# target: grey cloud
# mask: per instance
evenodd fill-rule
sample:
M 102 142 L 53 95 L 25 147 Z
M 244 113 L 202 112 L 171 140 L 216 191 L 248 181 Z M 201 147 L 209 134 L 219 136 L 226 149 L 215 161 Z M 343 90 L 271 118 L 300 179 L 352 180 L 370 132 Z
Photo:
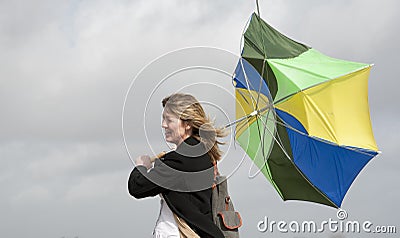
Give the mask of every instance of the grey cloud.
M 255 2 L 231 1 L 120 1 L 42 1 L 38 2 L 20 1 L 2 1 L 0 9 L 0 64 L 0 106 L 1 110 L 0 161 L 0 184 L 2 191 L 0 210 L 7 216 L 0 216 L 2 237 L 149 237 L 158 213 L 158 199 L 147 199 L 138 202 L 126 193 L 126 180 L 132 167 L 122 142 L 121 129 L 122 102 L 129 85 L 139 70 L 156 57 L 179 48 L 197 45 L 208 45 L 239 53 L 240 36 L 246 21 L 255 8 Z M 400 125 L 396 119 L 399 115 L 396 99 L 398 85 L 396 74 L 396 56 L 398 52 L 397 1 L 327 1 L 260 1 L 261 16 L 282 32 L 333 57 L 375 64 L 371 73 L 369 90 L 372 121 L 378 145 L 383 153 L 369 163 L 356 180 L 342 204 L 351 217 L 361 220 L 369 219 L 378 224 L 399 225 L 397 215 L 399 195 L 394 181 L 398 180 L 397 142 Z M 148 112 L 148 131 L 151 147 L 144 138 L 142 124 L 143 105 L 153 86 L 164 74 L 185 65 L 200 64 L 217 65 L 229 72 L 236 63 L 193 52 L 183 61 L 178 58 L 170 58 L 170 62 L 161 60 L 155 71 L 143 71 L 141 86 L 129 100 L 127 116 L 127 141 L 132 157 L 165 149 L 167 145 L 161 140 L 160 117 L 161 107 L 158 100 L 186 84 L 201 80 L 215 82 L 222 87 L 230 88 L 230 79 L 215 72 L 187 71 L 174 77 L 155 94 Z M 335 218 L 336 210 L 303 202 L 283 202 L 266 179 L 261 176 L 248 180 L 249 159 L 245 158 L 244 162 L 231 177 L 229 185 L 235 204 L 245 220 L 242 230 L 243 237 L 282 237 L 280 233 L 268 234 L 259 233 L 254 226 L 266 215 L 275 220 L 302 220 Z M 230 95 L 215 88 L 209 90 L 213 94 L 203 94 L 200 89 L 212 87 L 208 84 L 189 88 L 196 96 L 205 101 L 218 103 L 230 116 L 234 118 L 234 106 Z M 243 151 L 238 145 L 229 147 L 220 169 L 225 173 L 231 173 L 242 159 Z M 226 123 L 216 111 L 218 125 Z M 334 233 L 324 233 L 323 237 L 335 237 Z M 353 237 L 352 233 L 342 237 Z M 286 234 L 292 237 L 300 234 Z

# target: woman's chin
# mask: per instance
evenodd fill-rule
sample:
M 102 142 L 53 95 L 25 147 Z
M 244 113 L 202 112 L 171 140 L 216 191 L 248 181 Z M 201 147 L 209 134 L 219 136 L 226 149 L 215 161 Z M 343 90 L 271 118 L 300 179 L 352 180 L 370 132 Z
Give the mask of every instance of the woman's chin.
M 175 144 L 173 140 L 171 139 L 173 138 L 171 138 L 167 136 L 166 135 L 165 140 L 166 142 L 170 143 Z

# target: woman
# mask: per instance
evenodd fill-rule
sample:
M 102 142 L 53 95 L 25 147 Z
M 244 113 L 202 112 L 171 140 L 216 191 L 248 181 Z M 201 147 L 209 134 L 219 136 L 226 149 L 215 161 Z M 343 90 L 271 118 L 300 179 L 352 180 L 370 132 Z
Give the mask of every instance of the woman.
M 197 99 L 187 94 L 177 93 L 162 99 L 162 105 L 164 109 L 162 117 L 162 127 L 165 133 L 165 140 L 176 145 L 176 149 L 166 154 L 162 160 L 157 159 L 153 167 L 149 156 L 141 156 L 136 159 L 136 166 L 130 174 L 128 185 L 129 193 L 136 198 L 142 198 L 161 194 L 161 208 L 159 217 L 153 233 L 154 237 L 180 237 L 177 222 L 181 221 L 187 224 L 199 237 L 224 237 L 220 229 L 213 224 L 211 206 L 212 185 L 214 175 L 213 164 L 221 158 L 221 152 L 217 146 L 222 143 L 215 138 L 226 136 L 223 130 L 214 128 Z

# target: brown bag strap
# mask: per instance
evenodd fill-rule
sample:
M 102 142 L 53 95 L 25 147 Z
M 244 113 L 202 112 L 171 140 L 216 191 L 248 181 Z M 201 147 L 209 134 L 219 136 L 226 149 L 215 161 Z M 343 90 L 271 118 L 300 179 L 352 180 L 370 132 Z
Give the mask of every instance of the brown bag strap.
M 178 226 L 179 231 L 180 235 L 181 238 L 200 238 L 200 236 L 196 234 L 184 220 L 180 218 L 174 213 L 174 217 Z
M 217 163 L 216 161 L 213 162 L 214 172 L 214 178 L 213 180 L 214 182 L 212 186 L 213 190 L 216 186 L 217 184 L 217 176 L 220 175 L 218 170 Z
M 217 166 L 217 162 L 214 161 L 213 163 L 214 169 L 214 181 L 219 174 L 218 167 Z

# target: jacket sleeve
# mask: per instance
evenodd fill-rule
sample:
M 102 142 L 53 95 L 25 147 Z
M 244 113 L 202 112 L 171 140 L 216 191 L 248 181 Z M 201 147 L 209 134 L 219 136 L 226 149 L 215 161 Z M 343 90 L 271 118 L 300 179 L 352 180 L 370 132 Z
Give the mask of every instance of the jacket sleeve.
M 131 173 L 128 182 L 128 190 L 130 194 L 136 198 L 142 198 L 147 197 L 154 196 L 169 190 L 178 191 L 189 191 L 187 179 L 184 178 L 187 173 L 182 173 L 182 160 L 177 158 L 173 152 L 168 153 L 163 161 L 159 160 L 156 160 L 154 167 L 148 171 L 145 166 L 136 166 Z
M 159 186 L 148 179 L 146 175 L 147 173 L 147 168 L 144 166 L 136 166 L 132 171 L 129 177 L 128 184 L 128 190 L 130 194 L 134 197 L 138 199 L 142 198 L 155 196 L 161 193 L 166 190 L 166 189 L 160 186 Z

